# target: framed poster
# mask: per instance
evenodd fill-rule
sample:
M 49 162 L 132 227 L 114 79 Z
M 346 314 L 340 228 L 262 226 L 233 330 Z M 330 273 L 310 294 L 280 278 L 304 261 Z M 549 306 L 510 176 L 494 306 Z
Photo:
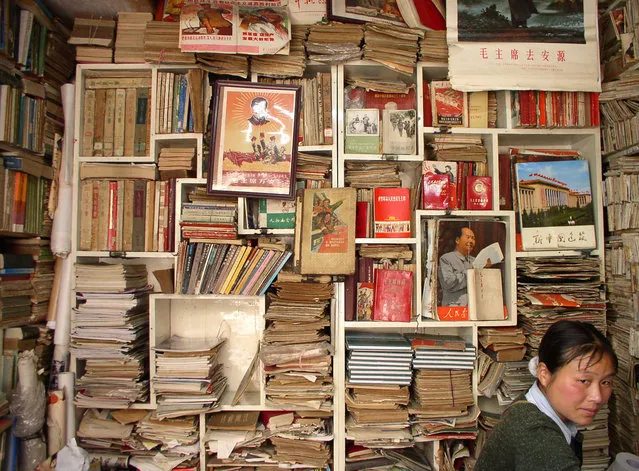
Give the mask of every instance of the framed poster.
M 599 92 L 601 88 L 599 56 L 597 37 L 597 2 L 593 0 L 578 0 L 567 2 L 554 2 L 546 0 L 479 0 L 469 1 L 447 0 L 447 40 L 449 47 L 449 75 L 453 88 L 460 91 L 534 89 L 568 91 L 573 90 Z
M 397 4 L 396 0 L 330 0 L 328 3 L 328 13 L 329 19 L 338 21 L 354 23 L 370 22 L 391 24 L 399 26 L 406 26 Z
M 300 104 L 300 86 L 228 81 L 219 81 L 215 83 L 209 167 L 207 189 L 209 193 L 226 194 L 249 197 L 262 196 L 270 198 L 293 199 L 295 184 L 295 166 L 297 151 Z

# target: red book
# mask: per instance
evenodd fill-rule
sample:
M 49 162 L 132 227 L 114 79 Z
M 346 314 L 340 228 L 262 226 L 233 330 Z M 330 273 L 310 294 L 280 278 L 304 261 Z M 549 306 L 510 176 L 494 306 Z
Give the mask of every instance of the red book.
M 588 126 L 593 126 L 600 127 L 599 100 L 599 94 L 594 92 L 589 92 L 589 97 L 590 113 Z
M 375 238 L 409 238 L 411 234 L 410 220 L 411 221 L 410 188 L 374 188 L 374 216 Z
M 539 127 L 547 127 L 546 110 L 546 91 L 539 91 L 538 94 L 539 119 Z
M 430 84 L 426 81 L 424 81 L 423 86 L 423 127 L 432 127 L 432 110 L 431 95 Z
M 513 210 L 512 204 L 511 169 L 511 160 L 509 154 L 499 154 L 498 158 L 499 166 L 499 210 Z
M 368 237 L 368 227 L 369 223 L 368 218 L 368 210 L 369 202 L 356 202 L 356 238 L 364 238 Z
M 393 102 L 398 106 L 393 109 L 404 110 L 416 109 L 416 102 L 415 91 L 412 87 L 408 93 L 388 93 L 371 90 L 366 90 L 365 97 L 366 108 L 376 108 L 380 110 L 384 110 L 387 104 Z
M 467 187 L 466 196 L 466 210 L 492 210 L 492 177 L 484 176 L 479 177 L 475 176 L 468 176 L 466 182 Z
M 379 269 L 375 271 L 375 284 L 373 310 L 373 321 L 380 321 L 407 322 L 411 320 L 413 289 L 413 272 L 405 270 L 393 270 Z
M 423 177 L 423 200 L 422 209 L 446 209 L 450 207 L 450 177 L 446 174 L 425 174 Z

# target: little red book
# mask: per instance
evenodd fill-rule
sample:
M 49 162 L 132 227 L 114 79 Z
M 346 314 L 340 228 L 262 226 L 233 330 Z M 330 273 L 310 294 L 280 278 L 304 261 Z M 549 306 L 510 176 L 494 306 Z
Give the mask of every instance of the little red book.
M 488 176 L 468 176 L 466 179 L 466 210 L 492 210 L 492 178 Z
M 375 272 L 375 282 L 373 312 L 373 321 L 410 322 L 412 309 L 413 287 L 413 272 L 405 270 L 397 270 L 377 269 Z
M 368 231 L 369 222 L 368 217 L 369 217 L 368 202 L 356 202 L 356 238 L 365 238 L 369 236 Z
M 409 238 L 411 234 L 411 223 L 410 188 L 374 188 L 374 228 L 375 238 Z

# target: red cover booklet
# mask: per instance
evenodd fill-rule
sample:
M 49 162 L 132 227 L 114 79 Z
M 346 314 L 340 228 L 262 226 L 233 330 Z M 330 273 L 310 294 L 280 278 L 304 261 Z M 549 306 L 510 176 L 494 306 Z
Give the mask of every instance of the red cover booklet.
M 413 272 L 405 270 L 393 270 L 379 269 L 375 271 L 375 284 L 373 310 L 373 321 L 387 321 L 408 322 L 411 320 L 413 289 Z
M 423 177 L 423 200 L 422 209 L 447 209 L 450 205 L 450 180 L 447 174 L 425 174 Z
M 411 219 L 410 188 L 374 188 L 374 230 L 376 238 L 407 238 L 411 236 L 411 230 L 410 223 Z
M 468 176 L 466 180 L 466 210 L 492 210 L 492 178 L 488 176 Z

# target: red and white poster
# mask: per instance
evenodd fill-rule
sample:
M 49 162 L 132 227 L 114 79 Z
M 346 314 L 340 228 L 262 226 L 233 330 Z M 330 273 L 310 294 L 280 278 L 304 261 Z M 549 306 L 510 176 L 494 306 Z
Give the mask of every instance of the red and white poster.
M 554 2 L 543 0 L 475 0 L 471 2 L 447 0 L 447 39 L 449 47 L 449 75 L 453 88 L 460 91 L 534 89 L 569 91 L 575 90 L 599 92 L 601 88 L 599 54 L 597 40 L 597 4 L 595 0 L 577 0 L 561 2 Z

